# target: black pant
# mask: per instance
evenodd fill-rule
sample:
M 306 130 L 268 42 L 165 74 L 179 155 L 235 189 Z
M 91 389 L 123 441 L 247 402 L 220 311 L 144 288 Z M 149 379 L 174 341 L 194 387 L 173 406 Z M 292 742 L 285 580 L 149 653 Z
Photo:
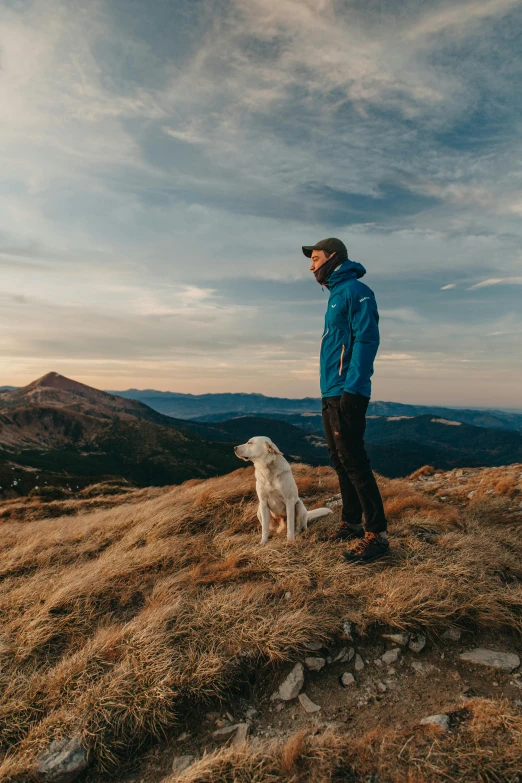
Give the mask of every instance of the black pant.
M 366 531 L 377 533 L 386 531 L 387 525 L 381 495 L 366 453 L 364 443 L 364 436 L 366 425 L 366 412 L 370 399 L 358 394 L 356 408 L 347 415 L 340 410 L 340 396 L 322 398 L 322 417 L 326 440 L 332 464 L 338 476 L 342 500 L 342 520 L 352 525 L 361 525 L 364 516 Z

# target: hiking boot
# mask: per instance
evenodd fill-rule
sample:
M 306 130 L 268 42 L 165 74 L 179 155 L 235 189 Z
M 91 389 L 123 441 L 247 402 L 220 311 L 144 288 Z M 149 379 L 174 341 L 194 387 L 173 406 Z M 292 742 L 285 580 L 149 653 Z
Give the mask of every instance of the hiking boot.
M 347 562 L 351 563 L 368 564 L 388 554 L 390 550 L 389 541 L 378 534 L 370 532 L 366 532 L 364 538 L 359 541 L 348 551 L 343 553 L 343 557 Z
M 362 526 L 352 526 L 345 522 L 341 522 L 339 529 L 333 533 L 327 539 L 332 542 L 341 541 L 351 541 L 355 539 L 362 539 L 364 536 L 364 528 Z

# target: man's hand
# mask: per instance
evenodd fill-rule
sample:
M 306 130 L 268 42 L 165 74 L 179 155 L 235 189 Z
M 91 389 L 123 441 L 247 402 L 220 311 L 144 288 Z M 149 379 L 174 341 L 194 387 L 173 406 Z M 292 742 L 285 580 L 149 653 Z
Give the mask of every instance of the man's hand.
M 344 391 L 340 401 L 340 409 L 343 414 L 348 415 L 357 412 L 366 411 L 370 399 L 358 393 L 355 394 L 350 392 Z

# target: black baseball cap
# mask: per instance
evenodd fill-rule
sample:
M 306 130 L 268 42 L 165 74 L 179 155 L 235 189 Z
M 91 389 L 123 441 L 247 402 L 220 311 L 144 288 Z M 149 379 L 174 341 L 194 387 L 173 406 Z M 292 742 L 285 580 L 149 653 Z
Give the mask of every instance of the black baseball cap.
M 312 246 L 302 246 L 302 250 L 305 256 L 311 258 L 313 250 L 324 250 L 327 254 L 336 253 L 340 259 L 347 258 L 348 254 L 345 244 L 340 240 L 336 238 L 328 238 L 320 241 Z

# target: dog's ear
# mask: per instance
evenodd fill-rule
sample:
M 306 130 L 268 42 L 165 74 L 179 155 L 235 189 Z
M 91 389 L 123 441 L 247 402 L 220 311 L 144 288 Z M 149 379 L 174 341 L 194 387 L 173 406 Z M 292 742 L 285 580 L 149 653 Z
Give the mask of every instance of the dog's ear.
M 282 452 L 278 449 L 276 445 L 268 441 L 265 441 L 265 447 L 268 452 L 282 456 Z

